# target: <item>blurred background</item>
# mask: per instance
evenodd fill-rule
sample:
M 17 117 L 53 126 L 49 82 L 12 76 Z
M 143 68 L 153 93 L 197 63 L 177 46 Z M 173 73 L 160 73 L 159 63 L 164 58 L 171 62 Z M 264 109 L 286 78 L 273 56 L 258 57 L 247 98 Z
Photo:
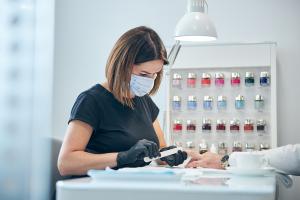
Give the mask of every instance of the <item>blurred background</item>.
M 174 44 L 173 35 L 176 24 L 185 12 L 186 8 L 186 0 L 113 0 L 106 1 L 92 0 L 0 0 L 0 199 L 47 199 L 50 185 L 51 145 L 47 142 L 47 138 L 63 139 L 71 107 L 79 93 L 97 83 L 105 81 L 104 71 L 107 57 L 112 47 L 120 35 L 134 26 L 146 25 L 157 31 L 168 49 Z M 218 31 L 218 42 L 255 42 L 272 41 L 277 42 L 278 102 L 278 146 L 289 144 L 300 143 L 298 124 L 300 109 L 300 91 L 297 87 L 299 83 L 300 69 L 300 0 L 228 0 L 224 1 L 216 0 L 208 0 L 209 8 L 208 12 Z M 300 178 L 296 177 L 294 187 L 290 189 L 280 188 L 279 199 L 298 199 L 300 195 Z M 153 98 L 161 110 L 159 118 L 163 124 L 163 114 L 166 107 L 165 96 L 166 85 L 163 84 L 158 94 Z
M 53 68 L 54 24 L 54 1 L 43 1 L 25 0 L 21 1 L 13 0 L 1 0 L 0 3 L 0 199 L 5 200 L 34 199 L 39 200 L 44 199 L 48 199 L 49 181 L 50 143 L 46 141 L 45 137 L 52 138 L 52 118 Z

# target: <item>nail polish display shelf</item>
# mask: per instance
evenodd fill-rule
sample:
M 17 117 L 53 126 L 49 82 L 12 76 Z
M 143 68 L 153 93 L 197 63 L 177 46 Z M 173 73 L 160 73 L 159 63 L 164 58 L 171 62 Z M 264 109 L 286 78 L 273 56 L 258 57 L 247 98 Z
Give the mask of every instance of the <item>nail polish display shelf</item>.
M 224 44 L 202 45 L 181 45 L 176 55 L 176 59 L 169 67 L 166 78 L 168 82 L 167 103 L 167 131 L 168 142 L 175 145 L 200 150 L 201 146 L 207 146 L 208 149 L 212 148 L 220 152 L 224 147 L 229 153 L 238 150 L 247 151 L 250 149 L 258 150 L 277 147 L 277 125 L 276 96 L 276 44 L 271 42 L 269 43 L 244 43 Z

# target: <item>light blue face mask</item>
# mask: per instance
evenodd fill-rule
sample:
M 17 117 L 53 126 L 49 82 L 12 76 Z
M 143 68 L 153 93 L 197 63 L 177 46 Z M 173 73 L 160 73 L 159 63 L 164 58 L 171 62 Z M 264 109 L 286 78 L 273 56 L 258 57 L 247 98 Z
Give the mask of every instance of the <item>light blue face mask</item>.
M 131 75 L 130 88 L 131 92 L 135 95 L 141 97 L 149 93 L 153 87 L 154 86 L 154 82 L 155 78 L 144 77 L 133 74 Z

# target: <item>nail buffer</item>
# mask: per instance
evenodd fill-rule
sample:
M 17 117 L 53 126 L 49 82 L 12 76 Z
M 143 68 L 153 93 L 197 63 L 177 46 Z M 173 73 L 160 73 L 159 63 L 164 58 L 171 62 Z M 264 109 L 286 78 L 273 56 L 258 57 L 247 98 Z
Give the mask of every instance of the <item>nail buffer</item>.
M 165 157 L 176 153 L 180 150 L 183 151 L 183 148 L 182 147 L 178 147 L 176 148 L 175 148 L 161 152 L 160 151 L 161 156 L 159 157 L 152 158 L 150 159 L 149 157 L 145 157 L 144 160 L 145 162 L 149 162 Z

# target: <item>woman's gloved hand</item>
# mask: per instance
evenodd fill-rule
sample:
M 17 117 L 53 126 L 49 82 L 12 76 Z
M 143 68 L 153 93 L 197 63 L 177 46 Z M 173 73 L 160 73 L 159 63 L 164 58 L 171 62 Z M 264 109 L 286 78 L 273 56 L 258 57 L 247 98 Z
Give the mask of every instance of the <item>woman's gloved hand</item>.
M 179 150 L 176 154 L 174 154 L 164 157 L 159 160 L 164 161 L 170 166 L 176 166 L 182 164 L 187 158 L 187 153 L 184 151 Z M 160 150 L 160 152 L 161 152 L 175 148 L 177 147 L 175 146 L 168 146 L 170 147 L 165 147 Z
M 146 157 L 152 158 L 160 156 L 159 148 L 158 147 L 156 143 L 145 139 L 141 140 L 140 140 L 133 146 L 127 151 L 119 152 L 117 156 L 117 168 L 126 167 L 135 167 L 144 166 L 151 163 L 145 163 L 143 159 Z

